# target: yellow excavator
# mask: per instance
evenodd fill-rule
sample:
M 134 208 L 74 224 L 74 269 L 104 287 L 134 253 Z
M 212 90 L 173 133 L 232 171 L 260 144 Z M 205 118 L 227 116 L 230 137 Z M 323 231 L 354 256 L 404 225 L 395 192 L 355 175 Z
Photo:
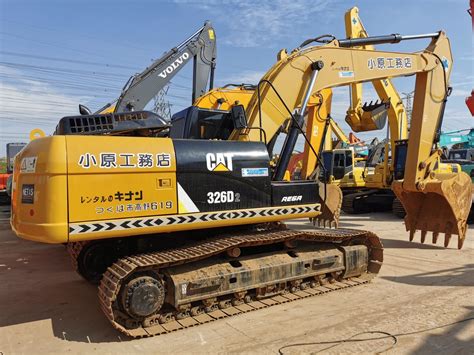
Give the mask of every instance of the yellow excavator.
M 65 117 L 61 121 L 54 136 L 37 139 L 26 146 L 16 158 L 12 204 L 12 228 L 19 237 L 43 243 L 67 243 L 82 275 L 99 283 L 99 299 L 102 310 L 113 326 L 129 336 L 138 337 L 157 335 L 268 306 L 367 282 L 378 273 L 383 261 L 383 248 L 379 239 L 373 232 L 343 229 L 288 230 L 281 221 L 297 218 L 319 218 L 325 206 L 340 203 L 341 193 L 314 179 L 286 182 L 285 174 L 299 134 L 303 135 L 308 151 L 307 172 L 324 167 L 312 143 L 323 136 L 318 132 L 304 133 L 305 116 L 325 120 L 329 117 L 331 88 L 416 74 L 415 100 L 409 139 L 396 142 L 394 192 L 407 210 L 406 225 L 412 239 L 416 230 L 421 230 L 422 241 L 431 230 L 435 242 L 439 233 L 445 233 L 445 246 L 453 234 L 458 235 L 458 248 L 462 247 L 466 232 L 466 220 L 471 202 L 470 179 L 464 172 L 440 175 L 434 172 L 434 163 L 439 153 L 433 146 L 437 127 L 443 116 L 452 64 L 449 41 L 444 32 L 412 36 L 390 35 L 354 39 L 316 38 L 307 40 L 289 54 L 281 51 L 278 60 L 260 81 L 247 106 L 233 105 L 230 110 L 189 108 L 176 117 L 172 125 L 153 113 L 142 111 Z M 410 53 L 366 50 L 358 47 L 425 38 L 432 40 L 424 52 Z M 286 137 L 275 164 L 270 164 L 276 138 L 281 133 Z M 309 45 L 323 40 L 321 47 Z M 311 97 L 315 97 L 312 108 L 308 106 Z
M 342 206 L 342 210 L 347 213 L 362 213 L 391 210 L 394 214 L 402 218 L 406 215 L 400 200 L 396 198 L 391 188 L 395 169 L 394 148 L 397 141 L 408 139 L 408 119 L 403 103 L 396 89 L 389 78 L 371 82 L 380 100 L 370 104 L 362 102 L 363 94 L 362 84 L 357 83 L 349 86 L 351 98 L 349 110 L 347 110 L 346 121 L 355 132 L 363 132 L 383 129 L 388 121 L 387 139 L 372 147 L 371 152 L 364 164 L 356 165 L 354 154 L 350 149 L 327 150 L 323 152 L 323 158 L 329 171 L 329 177 L 326 181 L 336 184 L 342 189 L 344 196 Z M 358 7 L 353 7 L 345 13 L 345 25 L 347 38 L 366 38 L 368 34 L 360 18 Z M 444 164 L 438 159 L 436 169 L 438 173 L 455 172 L 461 168 L 456 164 Z M 368 50 L 375 50 L 373 45 L 359 47 Z
M 372 102 L 363 104 L 363 89 L 361 83 L 356 83 L 349 86 L 351 99 L 349 108 L 346 115 L 346 121 L 354 132 L 363 132 L 383 129 L 388 121 L 388 133 L 390 140 L 384 140 L 373 148 L 363 167 L 356 167 L 350 150 L 341 150 L 337 152 L 327 151 L 323 152 L 333 182 L 341 187 L 344 194 L 342 210 L 347 213 L 360 213 L 393 209 L 397 211 L 403 208 L 391 189 L 394 167 L 394 159 L 390 159 L 389 154 L 396 141 L 407 139 L 408 135 L 408 118 L 402 101 L 390 78 L 371 82 L 380 100 L 373 103 Z M 360 18 L 358 8 L 354 7 L 345 12 L 345 26 L 347 38 L 367 38 L 368 34 Z M 373 45 L 364 45 L 359 48 L 372 51 L 375 49 Z
M 325 161 L 323 165 L 327 166 L 334 165 L 332 161 L 341 161 L 341 156 L 345 156 L 346 152 L 350 151 L 354 162 L 351 165 L 351 173 L 345 175 L 339 180 L 337 185 L 341 188 L 349 182 L 352 186 L 354 182 L 363 181 L 362 175 L 364 171 L 363 167 L 369 153 L 372 145 L 368 145 L 360 140 L 355 135 L 351 134 L 348 137 L 333 118 L 329 116 L 327 120 L 328 122 L 328 127 L 325 127 L 325 136 L 322 142 L 319 143 L 323 145 L 322 157 L 323 161 L 328 153 L 331 155 L 329 165 Z M 288 176 L 287 180 L 294 180 L 302 178 L 301 173 L 305 167 L 305 179 L 308 179 L 307 170 L 307 164 L 303 163 L 307 160 L 307 153 L 303 152 L 298 152 L 291 157 L 288 169 Z M 319 130 L 319 124 L 316 124 L 312 129 Z M 321 148 L 314 146 L 315 150 L 319 152 Z M 332 184 L 335 176 L 330 176 Z M 354 173 L 358 175 L 357 178 L 353 178 Z M 306 121 L 311 120 L 311 118 L 306 118 Z

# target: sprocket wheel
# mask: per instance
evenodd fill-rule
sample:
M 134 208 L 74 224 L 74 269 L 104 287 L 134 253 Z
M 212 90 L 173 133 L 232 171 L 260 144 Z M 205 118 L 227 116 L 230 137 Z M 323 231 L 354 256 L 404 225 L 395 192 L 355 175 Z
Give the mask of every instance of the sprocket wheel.
M 165 295 L 165 289 L 163 283 L 159 280 L 150 276 L 139 276 L 130 280 L 125 286 L 123 290 L 122 305 L 125 311 L 131 316 L 135 318 L 142 318 L 150 316 L 154 314 L 160 310 L 164 303 Z

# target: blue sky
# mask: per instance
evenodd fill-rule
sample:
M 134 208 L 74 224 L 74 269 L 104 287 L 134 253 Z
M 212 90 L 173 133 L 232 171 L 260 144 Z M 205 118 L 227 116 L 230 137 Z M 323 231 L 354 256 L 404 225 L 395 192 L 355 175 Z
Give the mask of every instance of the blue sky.
M 466 11 L 468 0 L 357 1 L 302 0 L 282 1 L 211 0 L 197 1 L 177 0 L 173 1 L 129 0 L 100 1 L 54 0 L 0 0 L 0 156 L 4 155 L 6 142 L 27 141 L 29 130 L 38 127 L 50 134 L 61 117 L 77 113 L 77 105 L 82 102 L 94 110 L 117 98 L 123 85 L 131 75 L 142 70 L 154 59 L 183 40 L 201 26 L 205 20 L 211 20 L 216 31 L 218 50 L 216 84 L 249 82 L 256 83 L 275 61 L 277 51 L 282 48 L 292 49 L 307 38 L 328 33 L 344 38 L 344 12 L 352 6 L 359 6 L 360 15 L 369 34 L 376 35 L 396 33 L 407 34 L 425 33 L 445 29 L 451 40 L 454 59 L 454 70 L 450 80 L 454 90 L 447 106 L 443 130 L 451 130 L 472 127 L 472 119 L 463 101 L 473 87 L 473 61 L 471 19 Z M 190 104 L 191 66 L 179 73 L 169 88 L 169 98 L 173 111 L 177 112 Z M 344 122 L 348 93 L 339 90 L 335 95 L 332 115 L 348 132 L 348 127 Z M 394 46 L 379 47 L 387 50 L 402 51 L 422 50 L 428 41 L 414 41 Z M 411 92 L 414 82 L 412 78 L 395 80 L 399 92 Z M 386 136 L 384 131 L 358 135 L 367 139 L 375 135 Z M 372 99 L 373 91 L 368 90 L 368 99 Z

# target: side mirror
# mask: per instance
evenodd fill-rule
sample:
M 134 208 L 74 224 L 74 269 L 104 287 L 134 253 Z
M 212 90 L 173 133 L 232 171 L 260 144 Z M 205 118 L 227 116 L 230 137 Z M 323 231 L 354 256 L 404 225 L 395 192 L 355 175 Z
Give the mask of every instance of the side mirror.
M 231 117 L 234 125 L 234 129 L 240 130 L 248 127 L 248 124 L 246 114 L 243 105 L 236 105 L 231 108 Z
M 84 105 L 80 104 L 79 105 L 79 111 L 81 115 L 91 115 L 92 113 L 89 108 Z

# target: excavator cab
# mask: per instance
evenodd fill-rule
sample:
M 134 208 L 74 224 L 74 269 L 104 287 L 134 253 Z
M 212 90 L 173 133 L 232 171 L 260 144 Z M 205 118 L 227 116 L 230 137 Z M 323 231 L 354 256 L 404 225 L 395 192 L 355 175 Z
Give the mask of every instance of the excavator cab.
M 323 151 L 322 156 L 325 168 L 323 180 L 328 182 L 336 180 L 337 181 L 342 180 L 345 176 L 353 171 L 353 161 L 354 161 L 352 149 L 335 149 L 331 151 Z
M 332 164 L 334 179 L 342 179 L 346 174 L 350 173 L 353 169 L 353 154 L 352 150 L 348 149 L 342 151 L 336 150 L 334 153 L 333 166 Z
M 204 109 L 195 106 L 191 106 L 177 113 L 172 116 L 171 121 L 170 138 L 195 139 L 219 139 L 226 140 L 232 131 L 232 121 L 229 116 L 229 112 L 220 110 Z
M 229 111 L 203 108 L 192 106 L 173 115 L 171 119 L 170 138 L 195 139 L 211 139 L 228 140 L 234 129 L 243 129 L 247 127 L 247 122 L 244 109 L 242 105 L 235 105 Z
M 361 158 L 354 147 L 349 148 L 328 150 L 322 152 L 322 160 L 326 171 L 320 171 L 321 180 L 328 183 L 344 188 L 356 189 L 364 186 L 364 178 L 363 176 L 366 169 L 366 158 Z

